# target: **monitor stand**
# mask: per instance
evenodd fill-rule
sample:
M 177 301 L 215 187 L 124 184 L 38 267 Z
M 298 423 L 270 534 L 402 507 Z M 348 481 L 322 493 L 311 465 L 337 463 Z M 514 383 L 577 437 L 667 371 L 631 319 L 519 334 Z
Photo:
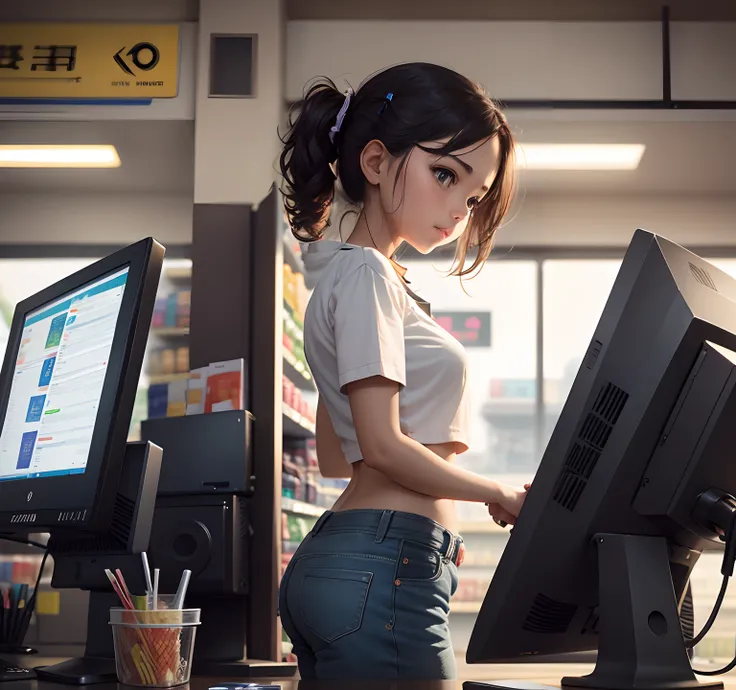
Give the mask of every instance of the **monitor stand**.
M 693 672 L 686 649 L 678 613 L 665 538 L 614 534 L 597 534 L 595 538 L 598 554 L 600 616 L 597 663 L 593 672 L 585 677 L 563 677 L 561 683 L 563 688 L 589 688 L 595 690 L 682 690 L 700 688 L 724 688 L 721 681 L 700 682 Z M 493 681 L 485 683 L 470 681 L 463 684 L 464 690 L 479 690 L 493 688 L 512 690 L 541 690 L 547 686 L 517 681 Z

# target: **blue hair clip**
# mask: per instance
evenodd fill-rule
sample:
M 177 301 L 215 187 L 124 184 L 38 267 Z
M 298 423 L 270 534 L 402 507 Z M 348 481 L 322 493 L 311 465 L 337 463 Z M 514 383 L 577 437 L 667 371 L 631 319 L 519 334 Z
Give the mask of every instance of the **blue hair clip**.
M 382 105 L 378 113 L 379 116 L 383 113 L 386 108 L 393 98 L 393 92 L 388 92 L 385 97 Z

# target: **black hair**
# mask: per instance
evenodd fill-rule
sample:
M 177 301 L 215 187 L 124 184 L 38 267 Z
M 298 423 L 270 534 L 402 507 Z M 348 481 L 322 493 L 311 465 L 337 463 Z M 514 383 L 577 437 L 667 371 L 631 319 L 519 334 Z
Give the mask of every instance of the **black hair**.
M 402 158 L 396 180 L 413 148 L 421 143 L 450 138 L 442 147 L 422 149 L 442 155 L 497 137 L 500 145 L 499 166 L 491 188 L 472 210 L 466 231 L 457 242 L 456 261 L 452 273 L 463 276 L 481 266 L 490 253 L 495 232 L 509 209 L 515 185 L 514 140 L 503 113 L 479 85 L 450 69 L 430 63 L 407 63 L 388 68 L 367 79 L 352 96 L 339 132 L 331 140 L 330 133 L 346 97 L 330 79 L 322 78 L 312 83 L 301 100 L 293 105 L 289 117 L 289 129 L 282 141 L 284 146 L 280 158 L 280 168 L 285 184 L 283 191 L 285 207 L 294 236 L 305 242 L 320 240 L 329 221 L 329 212 L 335 193 L 336 173 L 347 200 L 357 205 L 363 201 L 366 185 L 360 162 L 361 153 L 368 142 L 379 139 L 393 157 Z M 477 255 L 470 268 L 464 268 L 465 258 L 471 246 L 478 246 Z

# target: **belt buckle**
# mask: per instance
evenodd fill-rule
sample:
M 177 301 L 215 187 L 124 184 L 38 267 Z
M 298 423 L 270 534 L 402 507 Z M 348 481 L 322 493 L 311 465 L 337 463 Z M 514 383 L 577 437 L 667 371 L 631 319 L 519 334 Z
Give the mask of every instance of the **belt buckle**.
M 460 536 L 458 538 L 457 552 L 455 562 L 457 567 L 461 566 L 464 560 L 465 556 L 465 547 L 464 542 Z

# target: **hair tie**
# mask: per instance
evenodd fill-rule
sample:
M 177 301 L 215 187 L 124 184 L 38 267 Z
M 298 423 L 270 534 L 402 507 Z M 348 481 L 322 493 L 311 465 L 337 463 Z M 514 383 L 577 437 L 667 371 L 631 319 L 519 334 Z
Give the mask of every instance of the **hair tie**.
M 385 97 L 381 107 L 378 112 L 378 116 L 382 115 L 385 110 L 393 98 L 393 92 L 388 92 Z
M 342 106 L 337 115 L 335 124 L 331 128 L 329 133 L 330 141 L 334 143 L 335 136 L 339 133 L 350 103 L 351 98 L 354 93 L 353 88 L 348 88 L 345 93 L 345 99 Z

